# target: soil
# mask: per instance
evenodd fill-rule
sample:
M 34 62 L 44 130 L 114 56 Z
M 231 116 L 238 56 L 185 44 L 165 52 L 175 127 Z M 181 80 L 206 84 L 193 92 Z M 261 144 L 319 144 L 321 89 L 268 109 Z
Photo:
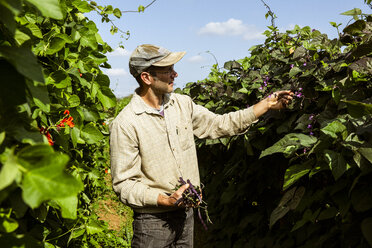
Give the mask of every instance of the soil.
M 95 211 L 97 215 L 99 220 L 102 220 L 108 223 L 108 228 L 115 231 L 119 233 L 132 219 L 130 209 L 125 207 L 119 200 L 115 193 L 113 192 L 111 184 L 111 176 L 108 172 L 105 177 L 105 181 L 108 189 L 104 196 L 97 201 Z
M 108 200 L 100 200 L 98 203 L 98 208 L 96 211 L 99 220 L 102 220 L 108 223 L 108 228 L 119 232 L 125 224 L 127 220 L 125 214 L 118 213 L 118 205 L 119 203 L 110 199 L 106 199 Z

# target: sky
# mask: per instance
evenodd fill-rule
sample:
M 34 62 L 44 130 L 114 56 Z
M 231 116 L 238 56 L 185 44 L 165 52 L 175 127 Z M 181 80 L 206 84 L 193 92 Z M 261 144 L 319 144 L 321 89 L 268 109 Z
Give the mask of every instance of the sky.
M 264 43 L 266 37 L 261 34 L 271 25 L 271 19 L 264 18 L 268 10 L 261 0 L 231 0 L 227 1 L 207 0 L 157 0 L 142 13 L 127 12 L 119 19 L 112 16 L 115 25 L 125 32 L 129 31 L 130 35 L 128 39 L 122 37 L 120 33 L 110 34 L 111 23 L 101 23 L 101 17 L 95 13 L 87 13 L 86 17 L 95 22 L 104 41 L 108 43 L 115 51 L 107 54 L 108 62 L 112 68 L 108 70 L 103 70 L 110 78 L 112 90 L 117 97 L 124 97 L 133 93 L 139 85 L 129 72 L 128 63 L 130 54 L 140 44 L 152 44 L 164 47 L 171 51 L 186 51 L 186 55 L 174 67 L 178 74 L 175 83 L 175 88 L 183 88 L 187 83 L 205 79 L 209 74 L 211 66 L 217 63 L 221 68 L 226 61 L 239 59 L 249 56 L 249 50 L 252 46 Z M 337 37 L 337 31 L 329 22 L 341 23 L 340 31 L 351 21 L 352 17 L 339 14 L 354 8 L 360 8 L 364 14 L 371 14 L 371 9 L 361 0 L 265 0 L 265 2 L 276 15 L 275 24 L 281 32 L 293 29 L 296 24 L 301 27 L 308 26 L 326 34 L 331 38 Z M 123 11 L 132 11 L 137 10 L 139 5 L 147 6 L 154 0 L 95 0 L 101 6 L 110 5 Z M 119 44 L 124 45 L 124 49 L 120 48 Z

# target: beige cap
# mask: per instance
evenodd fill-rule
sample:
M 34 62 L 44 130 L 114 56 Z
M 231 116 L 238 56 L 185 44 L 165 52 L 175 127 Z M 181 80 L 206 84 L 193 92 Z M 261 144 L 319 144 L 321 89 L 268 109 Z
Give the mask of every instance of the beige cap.
M 129 62 L 129 66 L 130 72 L 135 78 L 152 65 L 161 67 L 168 66 L 172 65 L 178 62 L 184 56 L 186 52 L 172 52 L 164 48 L 157 46 L 149 44 L 145 44 L 137 47 L 133 52 L 130 57 Z

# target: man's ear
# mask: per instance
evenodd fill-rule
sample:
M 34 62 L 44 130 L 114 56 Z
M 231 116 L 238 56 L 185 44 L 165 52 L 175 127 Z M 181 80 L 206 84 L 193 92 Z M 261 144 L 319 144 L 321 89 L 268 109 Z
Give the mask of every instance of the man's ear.
M 145 85 L 150 86 L 152 84 L 153 80 L 152 75 L 151 77 L 150 73 L 146 72 L 142 72 L 140 75 L 142 81 Z

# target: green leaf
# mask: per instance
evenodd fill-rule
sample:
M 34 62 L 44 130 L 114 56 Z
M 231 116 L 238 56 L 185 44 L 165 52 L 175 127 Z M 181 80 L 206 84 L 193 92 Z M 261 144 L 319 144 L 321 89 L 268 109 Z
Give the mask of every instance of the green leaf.
M 346 139 L 348 134 L 346 126 L 343 125 L 340 121 L 336 120 L 332 122 L 328 124 L 328 125 L 321 129 L 322 132 L 330 136 L 335 139 L 337 139 L 339 133 L 344 141 Z
M 86 228 L 87 234 L 91 235 L 94 234 L 101 232 L 105 229 L 104 228 L 98 221 L 92 219 L 91 218 L 87 224 L 86 223 Z
M 14 232 L 19 226 L 18 222 L 14 219 L 7 216 L 3 213 L 0 213 L 0 232 L 9 233 Z
M 346 162 L 342 155 L 339 153 L 329 150 L 325 150 L 324 153 L 325 159 L 327 162 L 330 168 L 335 179 L 336 180 L 337 180 L 343 175 L 345 171 L 347 171 L 350 167 Z
M 92 11 L 93 9 L 87 1 L 78 0 L 74 0 L 73 2 L 72 0 L 72 4 L 81 12 L 86 13 Z
M 14 19 L 14 13 L 11 13 L 13 12 L 4 6 L 5 5 L 0 4 L 0 21 L 5 24 L 5 26 L 9 31 L 13 35 L 16 29 L 16 23 Z
M 65 72 L 61 70 L 57 70 L 53 72 L 52 72 L 47 79 L 46 85 L 47 84 L 52 84 L 57 88 L 65 88 L 71 85 L 71 77 Z
M 361 154 L 372 164 L 372 148 L 367 148 L 361 147 L 363 148 L 359 148 L 357 151 Z
M 357 8 L 354 8 L 354 9 L 341 13 L 341 15 L 354 16 L 361 15 L 362 13 L 361 9 Z
M 116 96 L 113 94 L 111 89 L 107 87 L 101 87 L 101 90 L 97 92 L 97 97 L 105 108 L 111 108 L 116 106 Z
M 103 134 L 97 129 L 93 123 L 88 123 L 90 124 L 85 125 L 81 131 L 81 137 L 89 144 L 93 144 L 98 142 L 104 138 Z
M 85 47 L 89 47 L 93 49 L 94 50 L 96 50 L 98 46 L 97 40 L 95 34 L 91 34 L 87 33 L 88 34 L 81 33 L 80 36 L 81 34 L 80 42 L 81 46 Z
M 56 199 L 55 200 L 55 201 L 61 208 L 62 217 L 65 218 L 72 219 L 76 219 L 77 217 L 77 213 L 78 199 L 76 195 L 75 195 L 64 198 Z
M 83 116 L 84 116 L 84 120 L 88 122 L 95 122 L 99 120 L 100 116 L 98 112 L 96 111 L 98 110 L 83 108 L 85 107 L 79 107 L 79 111 L 80 109 Z
M 109 87 L 110 85 L 110 80 L 108 76 L 104 74 L 100 74 L 98 75 L 97 75 L 96 79 L 95 79 L 97 83 L 101 86 Z
M 61 38 L 55 37 L 50 41 L 48 48 L 47 46 L 47 48 L 44 54 L 51 55 L 56 53 L 65 47 L 66 42 L 67 41 Z
M 351 24 L 344 28 L 343 32 L 346 33 L 353 35 L 356 35 L 362 31 L 366 26 L 366 22 L 363 20 L 359 20 Z
M 48 215 L 50 205 L 42 204 L 40 206 L 36 208 L 31 210 L 31 215 L 37 220 L 42 223 L 44 223 L 45 222 Z
M 145 8 L 143 5 L 139 5 L 138 10 L 138 12 L 144 12 Z
M 115 8 L 113 14 L 114 12 L 114 15 L 118 18 L 120 18 L 122 16 L 122 12 L 119 10 L 121 9 Z
M 312 164 L 315 162 L 313 160 L 309 160 L 302 164 L 293 165 L 286 170 L 284 178 L 283 190 L 285 190 L 287 189 L 302 177 L 309 173 L 312 168 Z
M 304 58 L 305 56 L 307 51 L 304 47 L 300 46 L 298 47 L 297 47 L 293 54 L 293 59 L 295 59 Z
M 270 225 L 269 223 L 270 228 L 280 219 L 287 213 L 291 210 L 296 209 L 302 198 L 305 192 L 305 188 L 303 187 L 294 187 L 285 193 L 278 205 L 273 211 L 270 216 Z
M 56 19 L 61 19 L 63 18 L 63 14 L 58 0 L 25 0 L 36 6 L 44 16 Z
M 6 131 L 4 131 L 0 133 L 0 146 L 2 144 L 5 138 L 6 133 L 4 132 Z
M 372 235 L 371 237 L 372 229 L 372 218 L 370 217 L 368 217 L 363 220 L 361 224 L 361 229 L 364 237 L 367 241 L 370 246 L 372 247 Z
M 301 220 L 300 220 L 297 222 L 296 223 L 291 230 L 291 232 L 292 232 L 300 228 L 307 223 L 312 220 L 314 215 L 318 215 L 317 214 L 318 211 L 317 211 L 313 214 L 311 210 L 312 209 L 306 209 L 306 210 L 303 215 Z
M 72 144 L 73 142 L 73 147 L 76 148 L 78 139 L 79 139 L 80 135 L 80 130 L 78 128 L 74 127 L 75 128 L 70 129 L 70 133 Z
M 337 209 L 334 207 L 330 207 L 322 211 L 319 215 L 317 219 L 320 220 L 324 220 L 328 219 L 333 218 L 339 213 L 338 209 Z
M 292 77 L 296 75 L 301 72 L 303 71 L 298 67 L 294 67 L 290 70 L 289 75 L 289 77 Z
M 303 134 L 299 133 L 291 133 L 286 135 L 272 146 L 266 149 L 261 153 L 260 158 L 275 153 L 284 153 L 289 155 L 291 154 L 296 150 L 301 147 L 309 147 L 316 143 L 317 139 L 316 137 Z
M 78 237 L 79 237 L 84 234 L 86 230 L 85 227 L 81 226 L 81 227 L 73 229 L 71 232 L 69 239 L 68 243 L 69 241 L 70 243 L 70 240 L 74 239 Z
M 80 105 L 80 100 L 78 96 L 77 95 L 73 95 L 69 97 L 68 100 L 69 105 L 71 108 L 76 107 Z
M 54 200 L 73 196 L 82 190 L 83 186 L 82 183 L 75 178 L 64 171 L 69 158 L 67 155 L 55 152 L 46 145 L 29 146 L 18 153 L 19 163 L 28 170 L 24 174 L 24 179 L 22 182 L 22 190 L 23 188 L 22 196 L 25 202 L 32 208 L 38 207 L 43 201 L 50 200 Z
M 339 89 L 337 88 L 333 88 L 332 91 L 332 97 L 336 104 L 339 104 L 339 102 L 341 98 L 341 94 Z
M 7 148 L 3 154 L 1 154 L 1 161 L 3 165 L 0 172 L 0 190 L 2 190 L 11 184 L 12 184 L 15 179 L 19 176 L 20 176 L 20 172 L 19 172 L 17 160 L 14 154 L 14 148 L 12 149 Z
M 346 102 L 349 114 L 352 116 L 357 118 L 360 117 L 367 115 L 372 115 L 372 104 L 369 104 L 356 101 L 344 101 L 342 102 Z
M 31 39 L 30 36 L 29 36 L 26 34 L 17 29 L 15 33 L 15 36 L 14 37 L 20 47 L 24 42 L 25 42 Z
M 342 24 L 338 24 L 334 22 L 330 22 L 331 25 L 336 28 Z
M 364 57 L 352 63 L 349 67 L 350 68 L 360 73 L 367 74 L 372 74 L 372 58 L 370 57 Z
M 49 113 L 50 111 L 50 104 L 49 93 L 47 88 L 44 84 L 40 84 L 36 82 L 33 82 L 27 81 L 27 86 L 30 91 L 35 104 L 37 106 L 43 111 L 46 113 Z
M 33 35 L 38 38 L 42 39 L 43 37 L 42 33 L 38 26 L 36 24 L 30 23 L 25 26 L 31 31 L 32 35 Z
M 44 78 L 41 70 L 41 66 L 38 64 L 37 59 L 33 53 L 28 49 L 24 47 L 16 47 L 0 46 L 0 55 L 6 58 L 10 63 L 14 65 L 18 72 L 31 79 L 40 82 L 44 82 Z

